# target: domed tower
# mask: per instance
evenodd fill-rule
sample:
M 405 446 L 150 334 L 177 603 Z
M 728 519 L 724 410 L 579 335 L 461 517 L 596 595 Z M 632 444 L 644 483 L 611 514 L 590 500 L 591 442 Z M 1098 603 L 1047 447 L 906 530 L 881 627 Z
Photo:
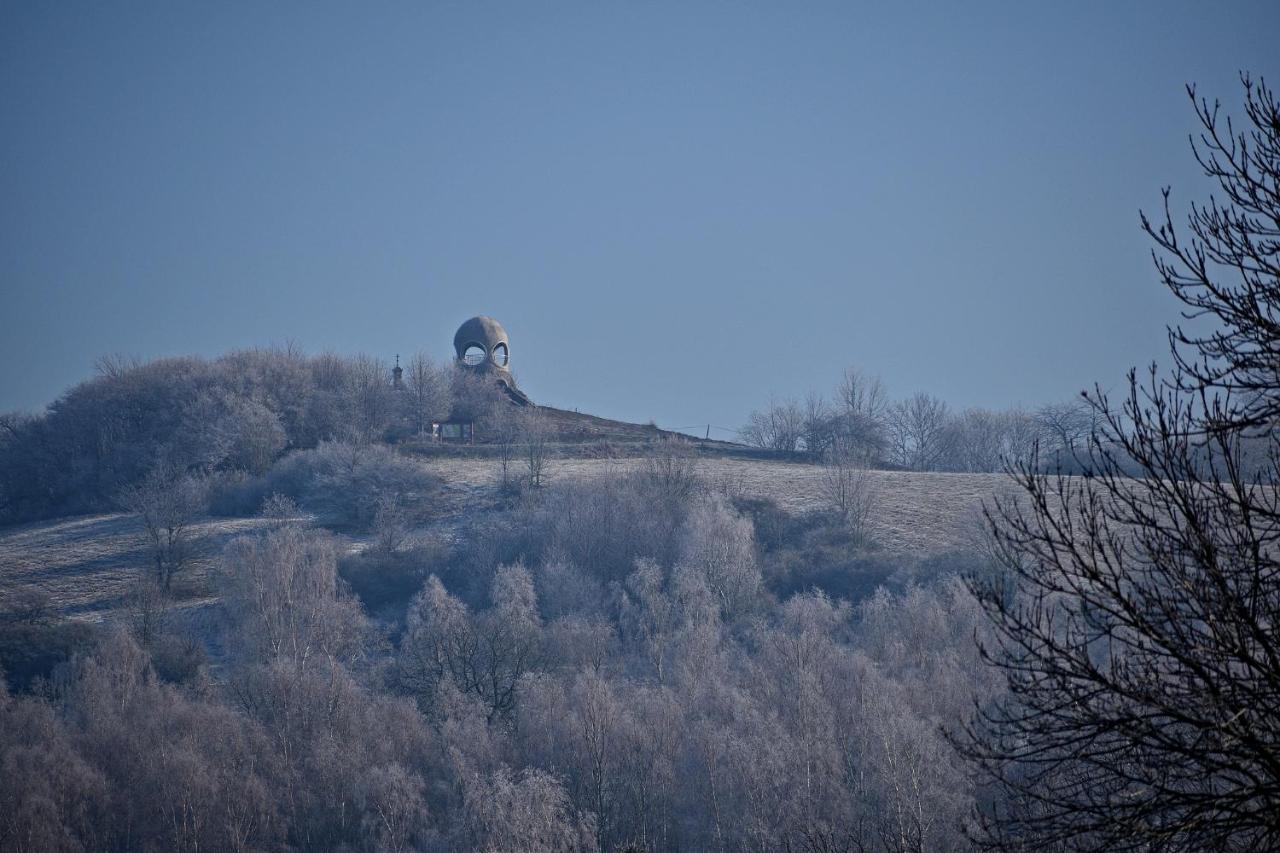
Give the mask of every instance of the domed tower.
M 489 316 L 476 316 L 464 322 L 455 333 L 454 344 L 458 366 L 462 368 L 491 374 L 515 402 L 526 405 L 531 401 L 517 387 L 510 370 L 510 344 L 507 332 L 499 322 Z
M 489 316 L 476 316 L 464 322 L 455 333 L 454 346 L 459 364 L 474 369 L 509 373 L 510 348 L 508 335 L 500 323 Z

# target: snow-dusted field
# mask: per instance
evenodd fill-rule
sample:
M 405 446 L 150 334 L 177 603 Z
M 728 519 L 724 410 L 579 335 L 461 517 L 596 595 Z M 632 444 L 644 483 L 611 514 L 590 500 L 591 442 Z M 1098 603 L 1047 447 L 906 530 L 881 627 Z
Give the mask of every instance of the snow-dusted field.
M 150 559 L 141 523 L 131 515 L 107 514 L 67 518 L 21 526 L 0 531 L 0 594 L 26 588 L 38 588 L 48 593 L 58 608 L 67 615 L 94 621 L 122 604 L 130 589 L 138 569 L 147 569 Z M 173 582 L 183 607 L 198 607 L 210 600 L 208 574 L 223 544 L 233 536 L 259 528 L 265 523 L 256 519 L 210 519 L 194 524 L 195 559 Z
M 148 556 L 141 527 L 133 517 L 110 514 L 53 520 L 0 531 L 0 595 L 24 588 L 40 588 L 47 592 L 66 615 L 94 620 L 121 605 L 136 571 L 147 567 Z M 1011 485 L 1003 475 L 937 474 L 874 471 L 867 474 L 877 496 L 870 521 L 871 536 L 888 551 L 924 556 L 973 547 L 981 503 L 998 493 L 1010 493 Z M 714 486 L 735 495 L 772 498 L 788 511 L 798 512 L 822 507 L 821 469 L 812 465 L 733 459 L 700 460 L 699 473 Z M 446 481 L 440 525 L 450 527 L 473 507 L 491 507 L 499 476 L 498 462 L 487 459 L 446 459 L 423 462 Z M 264 523 L 254 519 L 210 519 L 195 527 L 200 556 L 176 581 L 183 607 L 200 607 L 210 600 L 208 573 L 218 552 L 230 537 L 259 528 Z M 552 462 L 551 481 L 615 476 L 641 463 L 637 460 L 567 459 Z
M 887 550 L 924 555 L 971 547 L 982 504 L 996 494 L 1013 495 L 1013 486 L 1004 474 L 957 474 L 871 471 L 866 473 L 877 500 L 870 520 L 871 536 Z M 699 473 L 713 485 L 735 495 L 772 498 L 787 511 L 795 513 L 823 508 L 822 469 L 816 465 L 737 459 L 699 460 Z M 477 493 L 494 489 L 499 479 L 498 462 L 486 459 L 446 459 L 425 463 L 460 492 L 470 489 Z M 550 469 L 550 481 L 617 475 L 643 463 L 635 459 L 553 459 Z

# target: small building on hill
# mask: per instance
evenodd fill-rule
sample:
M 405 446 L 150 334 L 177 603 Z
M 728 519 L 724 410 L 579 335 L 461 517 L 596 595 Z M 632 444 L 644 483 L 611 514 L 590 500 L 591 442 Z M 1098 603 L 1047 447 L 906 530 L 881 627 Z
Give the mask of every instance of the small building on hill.
M 465 444 L 473 444 L 475 440 L 475 431 L 474 422 L 466 420 L 450 420 L 441 422 L 432 422 L 432 440 L 437 442 Z

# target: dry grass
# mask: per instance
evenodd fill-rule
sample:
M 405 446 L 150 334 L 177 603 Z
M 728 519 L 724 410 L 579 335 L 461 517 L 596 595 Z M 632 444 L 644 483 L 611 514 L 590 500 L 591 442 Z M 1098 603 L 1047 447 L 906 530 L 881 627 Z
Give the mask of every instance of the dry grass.
M 48 594 L 63 614 L 95 622 L 122 604 L 139 572 L 150 568 L 146 537 L 137 518 L 122 513 L 68 518 L 16 527 L 0 532 L 0 595 L 34 588 Z M 197 608 L 211 601 L 209 572 L 223 544 L 232 536 L 260 528 L 265 522 L 259 519 L 215 519 L 200 522 L 193 527 L 196 557 L 175 579 L 175 596 L 182 608 Z
M 971 547 L 980 521 L 981 505 L 995 494 L 1013 495 L 1013 485 L 1004 474 L 957 474 L 875 471 L 867 472 L 876 496 L 869 520 L 869 536 L 887 550 L 923 556 Z M 822 469 L 817 465 L 723 458 L 698 461 L 699 472 L 708 483 L 734 496 L 771 498 L 790 513 L 823 509 Z M 454 505 L 470 500 L 483 501 L 499 482 L 499 467 L 492 459 L 454 459 L 433 460 L 426 465 L 450 484 Z M 551 461 L 550 481 L 613 476 L 641 465 L 640 459 L 560 459 Z
M 31 588 L 44 590 L 67 616 L 96 621 L 121 605 L 137 572 L 148 569 L 148 555 L 140 524 L 132 517 L 115 514 L 62 519 L 0 531 L 0 595 Z M 980 506 L 995 493 L 1010 493 L 1012 485 L 1003 475 L 934 474 L 874 471 L 869 474 L 877 496 L 869 520 L 869 536 L 888 551 L 923 556 L 972 547 Z M 771 498 L 790 513 L 822 508 L 822 470 L 816 465 L 735 459 L 700 460 L 699 472 L 709 484 L 734 496 Z M 445 480 L 434 528 L 448 536 L 468 513 L 495 505 L 500 474 L 496 459 L 433 459 L 421 463 Z M 212 601 L 208 573 L 223 544 L 234 535 L 258 529 L 266 522 L 259 519 L 201 521 L 196 528 L 200 557 L 175 581 L 181 608 L 198 609 Z M 637 459 L 553 459 L 550 481 L 616 476 L 642 463 Z

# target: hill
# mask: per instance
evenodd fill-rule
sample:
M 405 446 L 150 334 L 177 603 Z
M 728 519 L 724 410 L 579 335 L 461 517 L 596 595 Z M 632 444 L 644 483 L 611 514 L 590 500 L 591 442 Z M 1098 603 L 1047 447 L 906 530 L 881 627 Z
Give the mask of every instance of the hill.
M 0 587 L 8 594 L 42 590 L 61 613 L 74 618 L 95 621 L 123 606 L 133 572 L 147 565 L 145 542 L 137 520 L 122 514 L 102 514 L 28 524 L 0 531 Z M 888 553 L 924 558 L 973 549 L 981 504 L 996 494 L 1010 494 L 1010 482 L 1002 475 L 872 471 L 867 474 L 877 497 L 868 523 L 870 538 Z M 795 514 L 822 508 L 821 468 L 809 464 L 736 458 L 710 458 L 699 461 L 699 474 L 712 486 L 733 496 L 772 499 L 784 511 Z M 494 511 L 500 505 L 498 463 L 486 458 L 442 457 L 419 460 L 418 464 L 441 478 L 444 483 L 436 514 L 427 530 L 450 540 L 461 526 Z M 211 601 L 207 572 L 227 539 L 262 527 L 262 520 L 209 518 L 200 522 L 196 531 L 200 557 L 180 580 L 178 592 L 182 610 L 196 612 Z M 617 476 L 641 463 L 635 459 L 558 458 L 552 464 L 552 483 Z M 349 538 L 349 548 L 361 549 L 366 541 L 358 535 Z

